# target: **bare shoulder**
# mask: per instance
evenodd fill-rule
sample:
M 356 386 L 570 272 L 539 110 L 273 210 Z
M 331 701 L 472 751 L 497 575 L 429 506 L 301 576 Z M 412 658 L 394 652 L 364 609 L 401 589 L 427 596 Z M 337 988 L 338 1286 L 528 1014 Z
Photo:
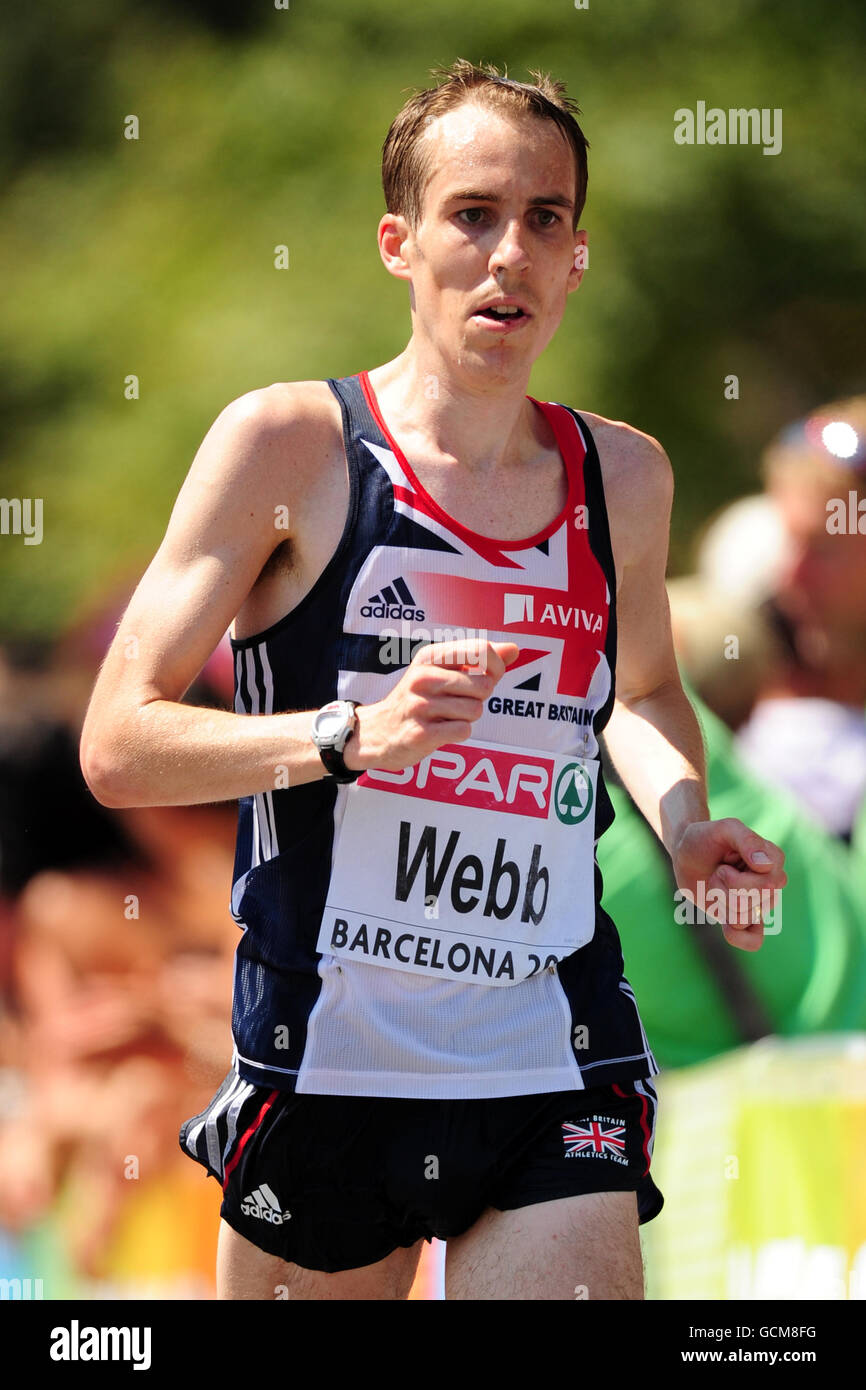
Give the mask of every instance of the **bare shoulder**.
M 334 410 L 339 411 L 335 398 L 326 381 L 317 379 L 275 383 L 249 392 L 233 401 L 227 408 L 263 421 L 290 424 L 301 420 L 313 423 L 333 418 Z
M 332 433 L 335 425 L 339 426 L 340 410 L 326 382 L 319 380 L 274 383 L 248 392 L 230 402 L 220 413 L 211 429 L 241 444 L 247 443 L 272 448 L 284 443 L 322 442 Z
M 289 611 L 312 586 L 340 540 L 350 493 L 340 405 L 325 380 L 276 382 L 232 400 L 215 423 L 214 470 L 208 474 L 209 492 L 219 497 L 228 515 L 234 543 L 242 551 L 249 582 L 235 612 L 235 636 L 244 637 L 265 629 Z
M 289 505 L 293 512 L 298 499 L 319 485 L 322 477 L 329 477 L 340 457 L 341 421 L 340 409 L 326 382 L 314 380 L 272 384 L 243 394 L 225 406 L 214 421 L 200 445 L 178 500 L 181 513 L 191 505 L 201 523 L 225 506 L 236 507 L 240 498 L 253 529 L 261 518 L 267 519 L 271 541 L 273 508 L 278 503 Z
M 665 450 L 658 440 L 623 421 L 614 421 L 588 411 L 579 411 L 591 431 L 598 450 L 616 568 L 619 579 L 624 565 L 630 564 L 650 549 L 667 548 L 671 505 L 674 483 L 672 466 Z
M 665 494 L 673 479 L 672 469 L 667 453 L 657 439 L 622 421 L 616 421 L 582 410 L 581 415 L 587 422 L 597 445 L 606 491 L 625 487 L 630 491 L 637 487 L 641 492 Z

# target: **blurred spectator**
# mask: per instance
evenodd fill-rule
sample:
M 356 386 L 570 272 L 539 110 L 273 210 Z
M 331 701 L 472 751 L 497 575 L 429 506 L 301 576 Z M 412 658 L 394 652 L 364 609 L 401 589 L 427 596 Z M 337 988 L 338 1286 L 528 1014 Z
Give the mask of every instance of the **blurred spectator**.
M 697 575 L 667 581 L 673 639 L 678 659 L 695 689 L 709 708 L 734 731 L 748 719 L 756 702 L 784 659 L 784 648 L 780 636 L 763 610 L 721 589 L 714 588 Z
M 82 647 L 71 641 L 59 670 L 50 653 L 11 653 L 0 664 L 0 1215 L 1 1271 L 44 1278 L 44 1297 L 74 1296 L 109 1288 L 119 1295 L 140 1293 L 146 1284 L 156 1296 L 205 1296 L 211 1291 L 218 1220 L 214 1196 L 190 1169 L 176 1141 L 180 1119 L 204 1106 L 227 1067 L 231 1049 L 229 1007 L 236 928 L 227 910 L 236 814 L 234 805 L 107 811 L 90 797 L 78 767 L 76 730 L 65 723 L 71 692 L 84 687 L 77 664 Z M 194 694 L 213 703 L 224 703 L 225 693 L 202 677 Z
M 751 716 L 737 734 L 739 754 L 756 773 L 791 790 L 815 820 L 846 841 L 866 798 L 866 397 L 828 404 L 785 430 L 766 451 L 763 464 L 767 496 L 779 513 L 786 536 L 785 556 L 774 581 L 773 604 L 792 637 L 791 658 L 769 675 Z
M 765 495 L 758 494 L 739 499 L 728 505 L 705 525 L 699 548 L 697 569 L 705 588 L 753 611 L 776 592 L 779 578 L 790 557 L 790 543 L 781 513 L 773 500 Z
M 628 978 L 640 1000 L 645 1025 L 661 1069 L 691 1065 L 768 1034 L 785 1036 L 866 1030 L 866 813 L 862 817 L 853 852 L 813 823 L 787 791 L 776 791 L 743 767 L 729 729 L 705 706 L 684 675 L 684 683 L 698 715 L 706 745 L 710 814 L 715 818 L 735 816 L 785 848 L 788 883 L 782 892 L 779 918 L 757 953 L 732 951 L 723 940 L 718 926 L 676 910 L 675 886 L 667 853 L 609 766 L 604 767 L 616 819 L 598 843 L 597 855 L 604 882 L 603 906 L 616 923 L 622 940 Z
M 846 842 L 866 802 L 866 396 L 825 406 L 783 431 L 763 455 L 765 494 L 737 500 L 710 521 L 700 542 L 696 575 L 668 583 L 674 644 L 683 670 L 703 700 L 736 734 L 736 747 L 746 766 L 770 784 L 789 790 L 812 820 Z
M 785 848 L 784 929 L 748 958 L 719 947 L 717 927 L 678 921 L 671 904 L 675 886 L 658 841 L 612 773 L 608 775 L 617 819 L 599 844 L 605 906 L 619 926 L 630 980 L 637 990 L 656 1055 L 663 1067 L 690 1064 L 762 1036 L 866 1029 L 866 506 L 859 526 L 866 460 L 866 399 L 827 407 L 785 432 L 765 455 L 766 494 L 738 500 L 710 521 L 702 538 L 695 575 L 668 582 L 672 628 L 680 668 L 703 728 L 707 755 L 711 815 L 739 817 Z M 844 515 L 845 529 L 827 523 Z

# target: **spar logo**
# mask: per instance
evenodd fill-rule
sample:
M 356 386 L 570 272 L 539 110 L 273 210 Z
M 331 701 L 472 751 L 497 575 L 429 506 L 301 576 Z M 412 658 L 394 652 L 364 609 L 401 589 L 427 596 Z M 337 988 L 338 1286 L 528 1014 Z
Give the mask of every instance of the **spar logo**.
M 571 825 L 581 822 L 588 815 L 593 803 L 593 791 L 592 784 L 584 768 L 578 763 L 572 763 L 563 768 L 557 780 L 554 797 L 554 805 L 558 819 L 564 824 Z
M 359 780 L 359 784 L 439 802 L 485 810 L 496 810 L 528 817 L 546 819 L 550 809 L 551 791 L 557 817 L 564 825 L 576 825 L 586 818 L 593 806 L 593 787 L 588 773 L 579 762 L 568 763 L 561 771 L 553 788 L 554 762 L 552 758 L 464 744 L 443 746 L 416 765 L 395 772 L 371 768 Z
M 439 802 L 485 810 L 491 809 L 529 817 L 547 819 L 555 764 L 552 758 L 463 744 L 443 746 L 416 765 L 394 772 L 372 768 L 359 780 L 359 784 Z

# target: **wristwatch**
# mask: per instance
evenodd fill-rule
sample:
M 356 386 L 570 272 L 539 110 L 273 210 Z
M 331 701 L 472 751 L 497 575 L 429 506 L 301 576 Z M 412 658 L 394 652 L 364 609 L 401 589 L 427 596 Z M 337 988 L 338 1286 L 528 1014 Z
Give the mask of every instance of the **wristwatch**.
M 356 781 L 363 773 L 364 769 L 354 770 L 347 767 L 343 758 L 343 751 L 347 742 L 356 729 L 357 721 L 355 710 L 360 702 L 349 700 L 334 700 L 323 706 L 314 716 L 311 731 L 311 737 L 318 750 L 325 768 L 337 783 L 344 784 Z

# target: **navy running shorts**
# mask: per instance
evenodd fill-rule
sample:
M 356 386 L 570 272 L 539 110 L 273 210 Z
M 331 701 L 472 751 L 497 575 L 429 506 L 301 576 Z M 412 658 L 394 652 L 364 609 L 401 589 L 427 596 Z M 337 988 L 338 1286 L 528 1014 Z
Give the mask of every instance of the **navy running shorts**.
M 229 1226 L 264 1251 L 308 1270 L 335 1272 L 364 1267 L 422 1239 L 455 1237 L 467 1231 L 488 1207 L 509 1210 L 559 1198 L 596 1192 L 635 1191 L 641 1224 L 658 1215 L 665 1200 L 650 1175 L 656 1111 L 656 1092 L 648 1079 L 579 1090 L 491 1099 L 435 1100 L 297 1094 L 251 1085 L 231 1070 L 207 1109 L 183 1123 L 179 1144 L 223 1186 L 222 1217 Z

